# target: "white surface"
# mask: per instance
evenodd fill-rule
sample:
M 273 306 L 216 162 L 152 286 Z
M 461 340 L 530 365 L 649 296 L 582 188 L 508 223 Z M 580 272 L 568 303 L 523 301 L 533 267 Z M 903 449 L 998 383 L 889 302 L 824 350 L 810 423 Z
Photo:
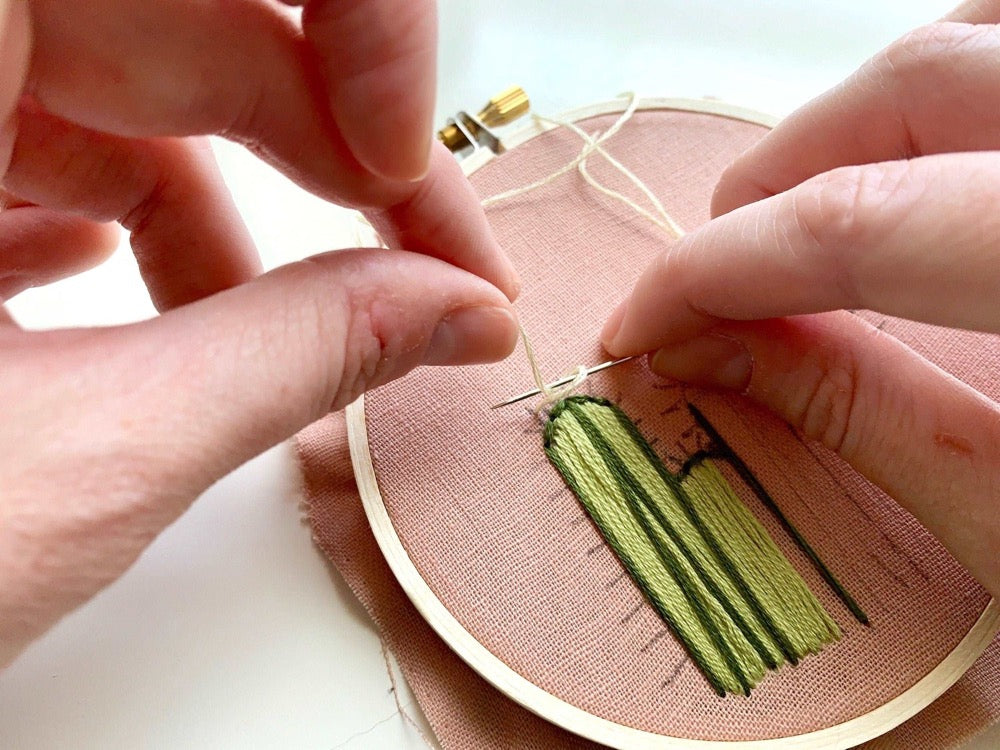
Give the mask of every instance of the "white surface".
M 314 549 L 297 507 L 295 470 L 285 448 L 276 448 L 219 483 L 152 546 L 126 577 L 67 618 L 0 676 L 0 748 L 123 748 L 423 748 L 424 743 L 397 714 L 375 634 L 350 595 Z M 539 111 L 552 112 L 633 89 L 648 95 L 714 96 L 781 115 L 840 79 L 894 37 L 945 12 L 951 3 L 943 0 L 857 1 L 647 0 L 624 3 L 561 0 L 451 1 L 442 3 L 439 120 L 460 108 L 472 109 L 509 82 L 525 86 Z M 223 168 L 268 267 L 348 242 L 344 213 L 306 195 L 231 145 L 223 144 L 218 151 Z M 10 306 L 23 324 L 34 327 L 112 323 L 153 315 L 127 252 L 122 252 L 98 270 L 55 286 L 23 295 Z M 1000 745 L 1000 732 L 977 746 L 979 750 Z

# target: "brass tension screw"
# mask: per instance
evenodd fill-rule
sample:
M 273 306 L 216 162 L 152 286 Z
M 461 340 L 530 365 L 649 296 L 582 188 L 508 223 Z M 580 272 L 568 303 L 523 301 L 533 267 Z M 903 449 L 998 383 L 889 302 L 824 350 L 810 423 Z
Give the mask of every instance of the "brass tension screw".
M 476 120 L 488 128 L 498 127 L 510 123 L 529 111 L 530 107 L 530 101 L 525 91 L 519 86 L 511 86 L 490 99 L 487 103 L 476 115 Z M 469 145 L 468 140 L 462 130 L 453 122 L 438 131 L 437 136 L 450 150 L 455 151 Z M 464 123 L 475 131 L 478 126 L 473 122 Z

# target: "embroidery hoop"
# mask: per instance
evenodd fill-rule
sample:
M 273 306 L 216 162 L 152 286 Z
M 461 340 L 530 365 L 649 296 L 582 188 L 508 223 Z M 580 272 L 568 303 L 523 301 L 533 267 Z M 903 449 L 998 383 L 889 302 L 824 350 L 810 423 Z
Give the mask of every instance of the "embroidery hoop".
M 352 461 L 362 503 L 377 542 L 400 585 L 427 622 L 466 663 L 508 697 L 547 720 L 585 738 L 622 750 L 649 748 L 653 750 L 740 750 L 754 748 L 781 750 L 796 748 L 848 748 L 883 734 L 923 709 L 961 677 L 991 641 L 1000 626 L 1000 607 L 991 599 L 965 636 L 938 665 L 898 696 L 869 712 L 845 722 L 803 734 L 762 740 L 728 741 L 671 737 L 634 728 L 597 716 L 550 693 L 515 671 L 472 635 L 438 597 L 420 573 L 401 541 L 382 497 L 370 450 L 363 396 L 347 408 L 347 424 Z M 638 110 L 668 110 L 716 115 L 772 128 L 776 118 L 721 102 L 658 98 L 640 100 Z M 625 110 L 621 99 L 582 107 L 562 116 L 564 120 L 577 121 Z M 556 127 L 531 123 L 503 140 L 509 151 Z M 468 176 L 492 161 L 496 155 L 486 149 L 475 152 L 462 163 Z

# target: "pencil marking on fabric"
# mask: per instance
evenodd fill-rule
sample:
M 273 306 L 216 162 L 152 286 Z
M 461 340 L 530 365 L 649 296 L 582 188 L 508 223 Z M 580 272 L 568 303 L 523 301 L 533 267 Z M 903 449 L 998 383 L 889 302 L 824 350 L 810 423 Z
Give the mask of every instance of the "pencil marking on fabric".
M 621 620 L 621 624 L 625 625 L 640 612 L 644 605 L 644 601 L 640 600 L 633 607 Z
M 670 687 L 677 678 L 685 666 L 689 663 L 690 659 L 685 655 L 675 666 L 671 672 L 661 685 L 661 688 L 665 689 Z
M 855 495 L 840 480 L 825 461 L 817 455 L 813 447 L 802 436 L 797 430 L 789 426 L 789 431 L 800 445 L 811 455 L 815 462 L 827 475 L 834 484 L 852 504 L 864 517 L 873 528 L 878 528 L 880 536 L 890 548 L 901 559 L 921 578 L 926 582 L 930 581 L 930 576 L 913 558 L 906 554 L 899 544 L 883 530 L 876 520 Z
M 665 628 L 660 628 L 640 649 L 640 653 L 644 654 L 649 652 L 655 644 L 668 634 L 669 631 Z
M 623 570 L 613 579 L 606 585 L 609 590 L 615 587 L 615 586 L 626 578 L 628 574 L 627 571 Z

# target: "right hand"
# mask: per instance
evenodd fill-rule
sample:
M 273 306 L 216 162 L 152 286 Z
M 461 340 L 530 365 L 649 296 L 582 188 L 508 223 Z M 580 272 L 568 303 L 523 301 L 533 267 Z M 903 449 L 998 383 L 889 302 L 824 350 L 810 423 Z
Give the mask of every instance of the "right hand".
M 846 82 L 791 115 L 727 169 L 716 188 L 711 222 L 675 243 L 643 274 L 631 295 L 607 321 L 603 341 L 614 357 L 651 352 L 650 367 L 663 375 L 748 394 L 836 452 L 915 514 L 996 597 L 1000 592 L 1000 405 L 947 375 L 900 342 L 841 309 L 869 309 L 931 323 L 1000 333 L 1000 25 L 1000 0 L 966 3 L 942 22 L 911 33 L 874 58 Z

